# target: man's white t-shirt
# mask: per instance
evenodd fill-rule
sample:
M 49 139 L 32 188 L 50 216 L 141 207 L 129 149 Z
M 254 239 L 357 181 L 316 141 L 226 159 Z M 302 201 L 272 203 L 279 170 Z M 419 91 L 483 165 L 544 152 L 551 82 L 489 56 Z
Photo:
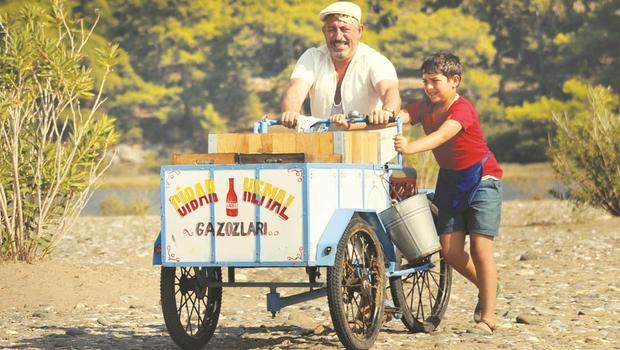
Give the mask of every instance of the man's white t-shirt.
M 342 108 L 346 113 L 354 110 L 366 115 L 376 109 L 381 109 L 382 102 L 375 88 L 376 84 L 383 80 L 398 80 L 394 66 L 387 58 L 365 44 L 360 43 L 343 79 L 340 90 L 341 94 Z M 291 79 L 300 78 L 311 84 L 309 94 L 311 101 L 311 115 L 318 118 L 326 118 L 330 116 L 337 85 L 337 75 L 326 45 L 322 46 L 308 49 L 299 59 L 292 74 Z
M 342 82 L 340 90 L 341 96 L 341 107 L 345 114 L 355 110 L 366 116 L 373 110 L 382 108 L 382 101 L 375 88 L 378 82 L 385 80 L 398 80 L 396 70 L 391 62 L 377 51 L 360 42 L 357 48 L 355 55 L 348 67 Z M 326 45 L 322 46 L 309 49 L 299 58 L 290 79 L 300 78 L 312 85 L 309 92 L 312 117 L 327 118 L 331 116 L 337 84 L 337 74 Z M 393 137 L 396 133 L 395 127 L 369 131 L 380 133 L 381 145 L 381 162 L 387 162 L 396 155 L 393 145 Z

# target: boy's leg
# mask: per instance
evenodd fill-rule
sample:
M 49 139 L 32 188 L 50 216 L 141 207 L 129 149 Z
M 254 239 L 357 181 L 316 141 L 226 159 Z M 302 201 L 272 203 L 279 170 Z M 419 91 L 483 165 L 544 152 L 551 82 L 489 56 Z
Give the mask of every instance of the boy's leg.
M 470 251 L 478 281 L 477 285 L 479 290 L 479 299 L 481 310 L 481 318 L 492 325 L 496 323 L 496 318 L 495 314 L 496 306 L 497 274 L 496 265 L 493 253 L 493 236 L 472 233 L 470 237 Z
M 476 271 L 474 264 L 468 253 L 464 251 L 465 237 L 465 232 L 460 231 L 458 232 L 451 232 L 443 233 L 440 237 L 440 241 L 443 258 L 447 261 L 446 262 L 467 279 L 476 285 L 478 285 Z
M 467 212 L 467 231 L 471 233 L 470 238 L 470 253 L 475 266 L 478 280 L 480 314 L 481 318 L 491 324 L 495 324 L 496 297 L 497 287 L 497 272 L 493 249 L 494 237 L 498 235 L 501 217 L 502 191 L 501 181 L 488 179 L 482 181 L 472 204 Z

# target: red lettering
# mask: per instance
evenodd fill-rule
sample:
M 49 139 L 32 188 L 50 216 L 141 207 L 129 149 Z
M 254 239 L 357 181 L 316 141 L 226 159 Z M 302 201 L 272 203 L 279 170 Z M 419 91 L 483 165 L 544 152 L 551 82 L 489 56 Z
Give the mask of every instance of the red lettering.
M 285 213 L 285 212 L 287 208 L 288 207 L 283 206 L 281 210 L 278 212 L 278 216 L 284 220 L 288 220 L 288 216 Z

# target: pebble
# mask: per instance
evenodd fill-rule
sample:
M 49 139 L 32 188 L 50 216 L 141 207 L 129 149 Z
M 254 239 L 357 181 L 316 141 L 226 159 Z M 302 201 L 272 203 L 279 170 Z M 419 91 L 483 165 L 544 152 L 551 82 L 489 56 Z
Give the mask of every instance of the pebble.
M 539 259 L 540 254 L 539 254 L 536 252 L 529 250 L 520 255 L 519 260 L 522 261 L 536 260 Z
M 101 325 L 104 326 L 109 326 L 111 324 L 107 319 L 103 318 L 99 317 L 101 318 L 97 318 L 96 322 Z
M 70 336 L 78 336 L 83 335 L 88 333 L 82 329 L 74 328 L 70 328 L 65 331 L 65 335 L 66 334 Z

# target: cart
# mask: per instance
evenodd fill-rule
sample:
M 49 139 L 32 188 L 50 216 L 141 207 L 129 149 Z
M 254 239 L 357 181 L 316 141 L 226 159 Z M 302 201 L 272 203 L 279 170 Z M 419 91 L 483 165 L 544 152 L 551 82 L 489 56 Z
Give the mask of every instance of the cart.
M 311 163 L 272 155 L 268 157 L 257 155 L 246 164 L 238 164 L 243 155 L 235 154 L 227 165 L 210 160 L 201 164 L 162 166 L 161 171 L 161 231 L 154 244 L 153 263 L 161 266 L 161 303 L 166 327 L 176 344 L 185 349 L 195 349 L 205 347 L 216 330 L 222 302 L 222 288 L 237 287 L 268 288 L 266 307 L 273 317 L 286 306 L 326 296 L 334 329 L 343 345 L 350 349 L 367 349 L 372 346 L 382 326 L 385 312 L 396 314 L 410 332 L 431 332 L 437 328 L 446 310 L 450 294 L 452 271 L 437 252 L 417 261 L 407 261 L 393 244 L 378 214 L 390 206 L 393 199 L 400 200 L 417 193 L 414 177 L 393 177 L 394 171 L 402 169 L 402 157 L 394 164 Z M 308 277 L 307 281 L 261 281 L 241 282 L 235 280 L 235 269 L 255 267 L 284 268 L 304 268 Z M 304 293 L 281 297 L 278 288 L 308 288 Z M 255 125 L 254 132 L 267 132 L 268 127 L 278 123 L 273 120 L 262 120 Z M 387 303 L 390 293 L 393 304 Z

